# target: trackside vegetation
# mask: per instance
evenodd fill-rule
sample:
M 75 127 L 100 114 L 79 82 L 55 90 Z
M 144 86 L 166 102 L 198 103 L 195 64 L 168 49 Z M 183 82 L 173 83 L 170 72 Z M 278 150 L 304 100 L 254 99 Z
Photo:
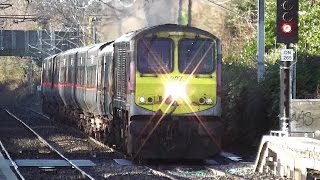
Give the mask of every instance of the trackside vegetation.
M 258 145 L 261 135 L 268 133 L 270 129 L 277 130 L 279 127 L 278 123 L 279 119 L 280 80 L 279 73 L 281 64 L 280 59 L 280 51 L 284 46 L 275 42 L 276 22 L 276 0 L 266 0 L 265 29 L 265 65 L 266 71 L 264 80 L 258 84 L 256 66 L 257 62 L 256 25 L 248 24 L 245 32 L 242 31 L 246 28 L 239 28 L 245 23 L 232 13 L 227 19 L 228 26 L 234 31 L 238 39 L 243 39 L 243 45 L 238 50 L 237 48 L 239 43 L 235 43 L 234 48 L 231 48 L 224 59 L 224 108 L 224 118 L 228 121 L 227 132 L 227 139 L 232 139 L 232 141 L 225 144 L 242 143 L 254 144 Z M 307 99 L 320 97 L 320 47 L 319 42 L 320 21 L 318 17 L 320 16 L 319 1 L 300 0 L 299 21 L 299 44 L 290 46 L 296 51 L 296 67 L 296 98 Z M 251 15 L 254 10 L 256 15 L 257 5 L 255 0 L 234 0 L 232 3 L 235 11 L 242 15 L 249 21 L 254 20 L 256 21 L 257 17 Z M 232 53 L 232 49 L 237 49 L 236 53 Z M 250 29 L 253 25 L 255 29 Z

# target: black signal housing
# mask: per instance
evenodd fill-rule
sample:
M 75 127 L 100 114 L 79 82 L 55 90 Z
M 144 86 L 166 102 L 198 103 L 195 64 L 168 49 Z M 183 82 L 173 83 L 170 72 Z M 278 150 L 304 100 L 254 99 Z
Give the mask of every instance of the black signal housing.
M 286 43 L 284 44 L 297 43 L 298 41 L 298 16 L 299 4 L 298 0 L 277 0 L 277 17 L 276 22 L 277 20 L 276 38 L 276 42 L 279 43 Z

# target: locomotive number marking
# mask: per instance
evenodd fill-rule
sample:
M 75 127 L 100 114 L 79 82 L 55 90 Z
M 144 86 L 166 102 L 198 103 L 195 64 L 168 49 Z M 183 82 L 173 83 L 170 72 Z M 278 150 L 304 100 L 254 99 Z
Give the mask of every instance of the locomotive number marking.
M 178 81 L 181 81 L 182 80 L 182 76 L 171 76 L 170 79 Z

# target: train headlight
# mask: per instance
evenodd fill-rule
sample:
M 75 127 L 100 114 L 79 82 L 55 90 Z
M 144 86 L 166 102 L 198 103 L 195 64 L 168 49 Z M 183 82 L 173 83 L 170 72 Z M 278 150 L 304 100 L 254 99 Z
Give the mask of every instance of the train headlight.
M 212 105 L 213 103 L 213 99 L 210 97 L 202 96 L 204 97 L 196 98 L 194 96 L 193 101 L 193 103 L 197 105 Z
M 142 96 L 144 97 L 139 97 L 138 99 L 138 103 L 141 104 L 151 105 L 155 103 L 155 98 L 152 96 L 147 97 L 149 96 Z
M 153 104 L 154 102 L 154 98 L 152 97 L 148 97 L 147 100 L 147 104 Z
M 213 102 L 212 98 L 207 98 L 206 100 L 206 104 L 213 104 Z
M 199 101 L 198 101 L 200 105 L 201 105 L 205 104 L 206 100 L 204 97 L 199 98 Z
M 185 98 L 187 97 L 186 93 L 186 89 L 185 85 L 174 82 L 175 83 L 170 83 L 165 86 L 166 97 L 167 97 L 171 96 L 173 99 L 174 100 L 178 99 L 179 97 L 181 98 Z
M 145 98 L 144 97 L 140 97 L 139 99 L 139 103 L 144 104 L 145 102 Z

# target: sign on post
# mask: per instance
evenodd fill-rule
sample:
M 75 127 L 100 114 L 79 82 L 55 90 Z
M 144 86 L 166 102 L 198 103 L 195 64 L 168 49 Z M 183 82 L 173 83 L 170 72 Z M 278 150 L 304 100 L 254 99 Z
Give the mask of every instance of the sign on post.
M 294 53 L 293 49 L 283 49 L 281 52 L 281 61 L 293 61 L 294 57 L 294 55 L 293 57 Z

